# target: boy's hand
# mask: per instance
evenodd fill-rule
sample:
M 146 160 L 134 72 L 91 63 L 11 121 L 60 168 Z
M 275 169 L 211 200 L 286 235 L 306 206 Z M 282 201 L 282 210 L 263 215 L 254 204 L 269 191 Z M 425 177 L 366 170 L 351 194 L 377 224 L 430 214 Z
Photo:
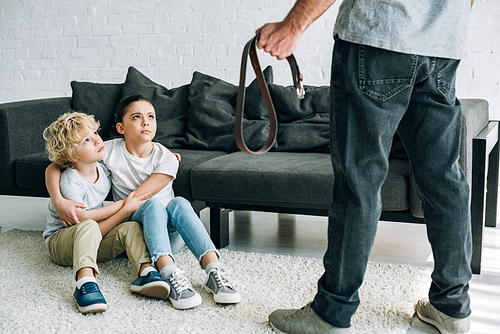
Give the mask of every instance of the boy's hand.
M 176 157 L 179 162 L 181 161 L 181 155 L 177 153 L 173 152 L 172 152 Z
M 130 213 L 130 214 L 134 212 L 149 198 L 150 193 L 148 192 L 142 194 L 136 195 L 135 196 L 136 191 L 132 191 L 124 200 L 122 209 L 125 210 Z
M 60 218 L 64 226 L 67 227 L 73 226 L 81 222 L 80 221 L 76 213 L 79 208 L 85 210 L 86 206 L 79 202 L 72 201 L 62 198 L 56 202 L 53 202 L 54 207 L 55 207 Z

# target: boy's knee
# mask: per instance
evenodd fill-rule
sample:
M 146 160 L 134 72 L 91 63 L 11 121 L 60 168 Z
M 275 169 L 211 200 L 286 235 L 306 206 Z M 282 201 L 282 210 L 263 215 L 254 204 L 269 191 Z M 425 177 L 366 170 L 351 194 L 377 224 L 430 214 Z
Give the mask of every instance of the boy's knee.
M 89 219 L 87 219 L 83 221 L 76 225 L 77 233 L 80 232 L 98 232 L 100 236 L 100 229 L 98 224 L 96 221 Z
M 138 223 L 134 221 L 127 221 L 120 224 L 121 225 L 120 230 L 119 228 L 120 233 L 127 234 L 133 233 L 134 234 L 143 234 L 143 230 L 141 225 Z
M 75 226 L 76 228 L 74 235 L 74 239 L 76 243 L 81 245 L 81 247 L 90 248 L 95 247 L 96 251 L 99 245 L 103 238 L 98 224 L 95 220 L 88 219 L 81 222 Z
M 160 200 L 156 198 L 151 198 L 147 200 L 140 206 L 143 207 L 146 209 L 155 208 L 164 208 L 164 206 Z

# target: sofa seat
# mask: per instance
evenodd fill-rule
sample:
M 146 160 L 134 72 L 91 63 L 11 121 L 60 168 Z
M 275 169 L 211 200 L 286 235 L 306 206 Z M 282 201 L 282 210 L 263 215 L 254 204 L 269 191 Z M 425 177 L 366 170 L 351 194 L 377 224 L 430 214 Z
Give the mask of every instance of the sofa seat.
M 332 201 L 333 177 L 333 169 L 331 164 L 330 155 L 325 153 L 269 152 L 263 155 L 253 156 L 247 155 L 241 152 L 236 152 L 209 160 L 194 167 L 191 172 L 191 187 L 194 199 L 209 203 L 238 204 L 244 205 L 250 203 L 257 206 L 269 207 L 296 208 L 327 211 Z M 408 161 L 391 159 L 389 173 L 382 189 L 383 211 L 403 211 L 410 208 L 410 190 L 409 167 Z
M 32 192 L 34 196 L 48 196 L 45 185 L 45 170 L 50 163 L 46 152 L 38 152 L 21 157 L 15 163 L 15 170 L 16 182 L 19 188 L 23 190 Z M 177 177 L 174 183 L 174 191 L 176 195 L 184 197 L 190 201 L 194 201 L 190 186 L 191 181 L 190 178 L 191 169 L 196 165 L 220 156 L 227 155 L 227 152 L 219 151 L 213 151 L 186 149 L 173 149 L 173 151 L 181 155 L 181 163 L 180 161 Z
M 35 153 L 23 156 L 15 162 L 15 172 L 16 182 L 19 188 L 24 189 L 36 189 L 42 191 L 46 189 L 45 184 L 45 170 L 50 163 L 46 152 L 42 151 L 42 152 Z
M 219 151 L 198 150 L 190 149 L 172 149 L 172 151 L 181 155 L 181 161 L 179 164 L 179 168 L 176 179 L 173 185 L 174 192 L 176 196 L 181 196 L 192 202 L 195 200 L 192 194 L 191 187 L 191 171 L 195 166 L 218 157 L 227 155 L 227 152 Z

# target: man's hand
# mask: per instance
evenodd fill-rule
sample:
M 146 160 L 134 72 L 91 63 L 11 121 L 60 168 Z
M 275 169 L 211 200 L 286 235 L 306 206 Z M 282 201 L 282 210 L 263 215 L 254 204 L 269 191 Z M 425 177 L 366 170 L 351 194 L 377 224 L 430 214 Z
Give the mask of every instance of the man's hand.
M 268 23 L 256 30 L 256 33 L 260 33 L 260 36 L 256 46 L 260 49 L 264 49 L 264 51 L 271 54 L 271 56 L 275 57 L 279 60 L 282 60 L 291 55 L 297 46 L 302 33 L 296 33 L 294 34 L 292 29 L 288 24 L 283 21 L 283 22 Z
M 336 0 L 297 0 L 294 6 L 282 22 L 269 23 L 256 30 L 256 33 L 260 33 L 260 37 L 256 47 L 267 52 L 281 60 L 291 55 L 297 46 L 301 36 L 308 26 L 312 23 L 328 9 Z

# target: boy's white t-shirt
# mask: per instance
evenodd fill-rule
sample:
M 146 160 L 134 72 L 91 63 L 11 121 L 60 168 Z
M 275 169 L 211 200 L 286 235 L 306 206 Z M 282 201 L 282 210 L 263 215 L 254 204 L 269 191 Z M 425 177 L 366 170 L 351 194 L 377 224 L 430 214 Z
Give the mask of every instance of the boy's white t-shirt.
M 109 178 L 109 171 L 102 163 L 98 163 L 97 165 L 98 175 L 98 180 L 94 183 L 90 183 L 82 178 L 78 173 L 76 169 L 68 168 L 61 173 L 60 186 L 61 195 L 66 199 L 82 203 L 86 206 L 87 210 L 94 210 L 102 207 L 104 201 L 108 194 L 111 187 L 111 182 Z M 63 223 L 60 219 L 56 210 L 51 201 L 49 201 L 49 212 L 47 218 L 46 228 L 43 234 L 47 244 L 50 237 L 64 227 Z
M 153 150 L 149 156 L 145 158 L 140 158 L 133 155 L 127 151 L 125 142 L 123 138 L 119 138 L 106 141 L 104 143 L 106 151 L 106 156 L 103 161 L 111 173 L 113 196 L 115 201 L 120 200 L 125 198 L 153 174 L 157 173 L 169 175 L 173 178 L 167 185 L 153 197 L 158 199 L 166 206 L 174 197 L 172 185 L 177 173 L 179 164 L 176 156 L 169 150 L 159 143 L 153 142 Z

